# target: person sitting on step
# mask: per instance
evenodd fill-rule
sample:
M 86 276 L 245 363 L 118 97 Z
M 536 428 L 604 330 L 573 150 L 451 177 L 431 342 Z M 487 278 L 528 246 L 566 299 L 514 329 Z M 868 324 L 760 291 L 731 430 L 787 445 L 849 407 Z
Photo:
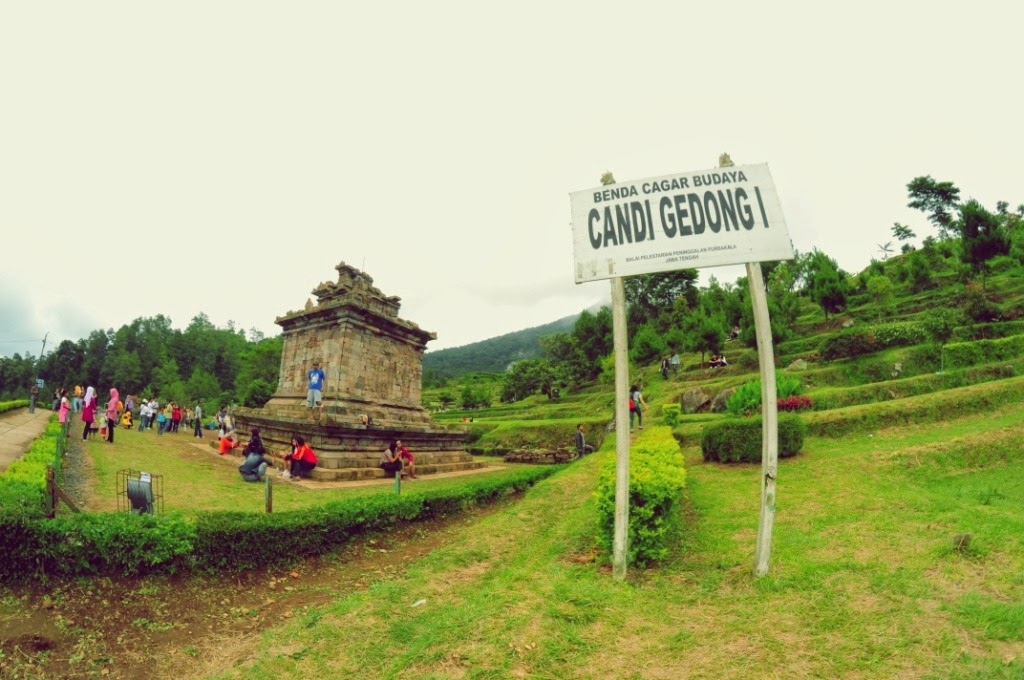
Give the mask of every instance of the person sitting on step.
M 401 473 L 403 469 L 403 462 L 397 450 L 398 446 L 397 440 L 392 440 L 388 448 L 384 449 L 381 455 L 379 467 L 384 470 L 386 474 L 392 476 L 397 473 Z
M 238 469 L 244 481 L 251 482 L 263 481 L 268 466 L 272 466 L 272 462 L 264 457 L 265 450 L 257 428 L 252 428 L 251 432 L 252 436 L 244 450 L 245 459 Z
M 285 472 L 284 477 L 296 480 L 307 475 L 317 465 L 317 458 L 312 449 L 305 441 L 303 437 L 299 435 L 292 436 L 292 451 L 284 457 L 285 461 L 290 463 L 290 469 Z
M 415 469 L 415 460 L 413 454 L 403 445 L 401 440 L 396 441 L 398 455 L 403 465 L 403 470 L 408 470 L 408 478 L 416 478 Z

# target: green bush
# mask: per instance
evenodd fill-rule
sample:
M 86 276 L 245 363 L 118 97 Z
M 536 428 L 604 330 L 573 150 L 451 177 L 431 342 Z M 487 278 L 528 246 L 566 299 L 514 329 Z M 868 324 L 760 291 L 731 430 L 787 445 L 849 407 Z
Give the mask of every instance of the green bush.
M 961 326 L 955 329 L 951 339 L 958 342 L 963 342 L 987 339 L 995 339 L 1024 333 L 1024 321 L 1009 321 L 1000 323 L 984 323 Z
M 927 340 L 927 336 L 920 324 L 913 322 L 894 322 L 869 326 L 858 326 L 840 331 L 822 341 L 819 351 L 821 358 L 828 361 L 858 357 L 892 347 L 908 346 L 918 344 Z
M 681 406 L 676 403 L 671 403 L 662 405 L 662 419 L 665 425 L 669 427 L 674 427 L 679 424 L 681 416 Z
M 262 408 L 270 399 L 276 388 L 276 384 L 272 384 L 261 379 L 255 379 L 247 386 L 243 400 L 243 406 L 251 408 Z
M 48 467 L 53 465 L 56 477 L 60 478 L 62 458 L 59 454 L 58 443 L 63 434 L 60 426 L 55 417 L 51 417 L 50 421 L 44 431 L 30 446 L 27 452 L 10 464 L 0 477 L 0 512 L 14 512 L 20 514 L 38 515 L 44 512 L 46 499 L 46 476 Z
M 641 566 L 668 557 L 670 544 L 677 538 L 680 528 L 680 515 L 677 504 L 681 500 L 686 481 L 686 472 L 682 452 L 668 427 L 655 427 L 647 429 L 636 441 L 630 453 L 629 490 L 627 544 L 627 564 Z M 613 550 L 614 535 L 616 460 L 610 457 L 602 467 L 596 492 L 598 515 L 598 544 L 609 556 Z
M 704 426 L 701 438 L 702 457 L 707 461 L 756 463 L 762 460 L 762 417 L 751 418 L 731 418 Z M 793 456 L 801 451 L 806 431 L 806 426 L 801 418 L 793 414 L 779 415 L 778 424 L 778 454 L 780 458 Z
M 20 408 L 29 406 L 30 402 L 27 400 L 21 399 L 23 400 L 17 400 L 0 402 L 0 413 Z
M 992 340 L 983 340 L 961 343 L 952 343 L 945 346 L 944 351 L 945 367 L 964 367 L 993 362 L 1011 360 L 1024 354 L 1024 336 L 1018 335 Z

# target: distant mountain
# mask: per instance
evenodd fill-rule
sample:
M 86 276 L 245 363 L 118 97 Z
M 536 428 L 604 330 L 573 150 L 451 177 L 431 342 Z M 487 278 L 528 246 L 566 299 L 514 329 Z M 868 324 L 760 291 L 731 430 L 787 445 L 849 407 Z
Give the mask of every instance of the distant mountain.
M 576 314 L 539 326 L 510 333 L 486 340 L 459 347 L 451 348 L 425 353 L 423 361 L 424 383 L 441 378 L 451 378 L 475 372 L 488 373 L 502 373 L 512 363 L 522 359 L 535 358 L 541 355 L 540 338 L 554 334 L 572 331 L 579 315 Z

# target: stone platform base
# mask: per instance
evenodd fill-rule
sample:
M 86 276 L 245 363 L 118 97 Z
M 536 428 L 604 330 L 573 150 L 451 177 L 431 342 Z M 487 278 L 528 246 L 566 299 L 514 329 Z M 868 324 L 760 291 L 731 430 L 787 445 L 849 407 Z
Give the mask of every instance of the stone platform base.
M 474 460 L 463 445 L 465 435 L 462 430 L 437 428 L 431 423 L 390 422 L 387 426 L 364 426 L 358 422 L 327 419 L 325 423 L 310 422 L 307 418 L 270 412 L 266 409 L 236 408 L 232 412 L 240 439 L 246 441 L 251 428 L 258 427 L 267 450 L 280 459 L 289 450 L 292 436 L 301 435 L 317 454 L 318 464 L 310 474 L 312 480 L 328 481 L 382 478 L 388 476 L 378 466 L 381 453 L 394 440 L 399 440 L 414 454 L 417 476 L 485 467 L 486 463 Z

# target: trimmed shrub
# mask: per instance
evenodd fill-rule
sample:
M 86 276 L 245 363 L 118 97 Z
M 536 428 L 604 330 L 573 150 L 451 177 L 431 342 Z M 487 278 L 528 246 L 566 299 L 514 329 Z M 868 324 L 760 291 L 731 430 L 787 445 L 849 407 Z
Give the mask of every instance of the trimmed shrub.
M 58 439 L 64 437 L 56 417 L 52 417 L 44 431 L 30 446 L 27 452 L 9 465 L 0 477 L 0 512 L 26 513 L 39 516 L 43 513 L 46 494 L 46 472 L 48 466 L 53 466 L 57 477 L 60 478 L 62 458 L 58 448 Z
M 1024 354 L 1024 336 L 1017 335 L 993 340 L 981 340 L 973 342 L 947 344 L 944 349 L 945 363 L 946 367 L 963 367 L 999 361 L 1011 360 Z
M 927 336 L 920 324 L 913 322 L 896 322 L 869 326 L 859 326 L 844 330 L 830 336 L 822 342 L 819 351 L 822 359 L 830 361 L 849 358 L 854 358 L 889 348 L 919 344 L 927 340 Z
M 629 515 L 627 538 L 627 563 L 643 567 L 653 561 L 665 559 L 669 553 L 669 547 L 678 535 L 681 523 L 678 507 L 686 482 L 686 473 L 683 455 L 669 428 L 652 427 L 639 436 L 630 452 Z M 610 458 L 602 467 L 596 492 L 598 512 L 598 544 L 610 556 L 613 548 L 614 534 L 616 466 L 614 458 Z
M 662 418 L 665 425 L 669 427 L 674 427 L 679 424 L 681 416 L 681 406 L 675 402 L 670 404 L 664 404 L 662 407 Z
M 702 456 L 707 461 L 760 463 L 762 458 L 762 417 L 730 418 L 723 421 L 707 425 L 703 429 L 701 440 Z M 792 457 L 801 451 L 806 431 L 806 426 L 800 417 L 794 414 L 788 414 L 778 417 L 778 454 L 780 458 Z

